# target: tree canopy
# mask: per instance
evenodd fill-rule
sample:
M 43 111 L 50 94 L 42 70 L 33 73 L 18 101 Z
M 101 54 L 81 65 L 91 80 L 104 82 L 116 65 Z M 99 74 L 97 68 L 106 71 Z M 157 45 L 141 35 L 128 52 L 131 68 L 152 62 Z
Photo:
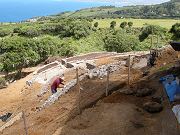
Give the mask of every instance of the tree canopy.
M 167 32 L 167 29 L 164 28 L 160 26 L 156 25 L 149 25 L 144 27 L 143 26 L 141 34 L 139 35 L 139 39 L 140 41 L 144 41 L 149 35 L 161 35 L 161 36 Z
M 112 51 L 120 53 L 121 52 L 125 52 L 135 50 L 136 46 L 137 46 L 139 45 L 139 41 L 137 37 L 133 35 L 129 34 L 124 34 L 124 32 L 120 31 L 106 35 L 106 37 L 104 39 L 105 45 L 105 49 L 108 51 Z

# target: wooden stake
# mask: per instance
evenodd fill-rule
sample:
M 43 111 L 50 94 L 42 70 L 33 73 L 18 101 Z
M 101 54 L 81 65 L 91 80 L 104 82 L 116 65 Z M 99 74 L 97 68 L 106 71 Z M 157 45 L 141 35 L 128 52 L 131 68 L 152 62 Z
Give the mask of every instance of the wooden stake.
M 81 114 L 81 107 L 80 103 L 81 99 L 81 92 L 79 80 L 79 75 L 78 71 L 79 69 L 77 67 L 76 71 L 77 85 L 79 93 L 79 103 L 78 101 L 79 114 Z
M 45 72 L 45 77 L 44 81 L 48 80 L 47 79 L 46 70 Z
M 24 111 L 22 111 L 22 115 L 24 124 L 25 135 L 28 135 L 28 131 L 27 128 L 25 115 Z
M 159 44 L 159 35 L 157 35 L 157 44 Z
M 128 63 L 128 89 L 130 86 L 130 72 L 131 66 L 130 68 L 131 64 L 131 56 L 129 54 Z
M 108 66 L 107 71 L 107 76 L 106 89 L 106 93 L 105 91 L 106 95 L 107 96 L 108 96 L 109 84 L 109 80 L 110 68 Z
M 153 35 L 151 35 L 151 48 L 149 49 L 152 49 L 153 45 Z

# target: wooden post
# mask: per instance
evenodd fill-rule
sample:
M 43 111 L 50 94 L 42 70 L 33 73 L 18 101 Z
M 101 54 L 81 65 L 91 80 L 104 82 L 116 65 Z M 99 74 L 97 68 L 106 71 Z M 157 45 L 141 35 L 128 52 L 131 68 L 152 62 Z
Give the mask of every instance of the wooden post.
M 110 68 L 108 66 L 107 71 L 107 76 L 106 89 L 106 93 L 105 91 L 106 95 L 107 96 L 108 96 L 109 84 L 109 80 Z
M 157 35 L 157 39 L 156 50 L 158 48 L 159 44 L 159 35 Z
M 129 54 L 128 63 L 128 89 L 130 86 L 130 75 L 131 63 L 131 56 Z
M 81 103 L 80 105 L 81 99 L 81 92 L 79 80 L 79 75 L 78 70 L 80 69 L 76 68 L 76 72 L 77 84 L 78 89 L 79 93 L 79 101 L 78 102 L 79 114 L 81 114 Z
M 157 44 L 159 44 L 159 35 L 157 35 Z
M 25 115 L 24 111 L 22 111 L 22 115 L 24 124 L 25 135 L 28 135 L 28 131 L 27 128 Z
M 153 45 L 153 35 L 151 35 L 151 48 L 149 49 L 152 49 Z
M 47 75 L 45 70 L 45 77 L 44 81 L 47 81 Z

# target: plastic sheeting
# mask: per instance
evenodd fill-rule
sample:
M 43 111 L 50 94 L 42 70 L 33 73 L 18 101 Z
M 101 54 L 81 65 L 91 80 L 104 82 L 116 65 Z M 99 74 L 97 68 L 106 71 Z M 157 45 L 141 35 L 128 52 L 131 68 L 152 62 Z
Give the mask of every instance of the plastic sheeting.
M 177 105 L 173 107 L 172 110 L 174 113 L 180 125 L 180 105 Z
M 170 101 L 171 102 L 175 101 L 175 95 L 180 93 L 180 87 L 175 79 L 175 76 L 173 75 L 168 75 L 166 76 L 161 78 L 160 80 L 163 84 L 164 86 Z

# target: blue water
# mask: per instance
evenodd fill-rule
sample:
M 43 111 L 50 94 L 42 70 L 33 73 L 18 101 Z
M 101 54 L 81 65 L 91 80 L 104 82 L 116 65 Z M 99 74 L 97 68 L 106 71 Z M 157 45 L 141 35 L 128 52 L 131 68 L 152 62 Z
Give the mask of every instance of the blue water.
M 88 2 L 76 2 L 64 1 L 46 0 L 13 0 L 0 0 L 0 22 L 17 22 L 25 20 L 33 17 L 51 15 L 56 14 L 65 11 L 71 11 L 78 10 L 84 8 L 100 6 L 104 5 L 108 5 L 108 3 Z

